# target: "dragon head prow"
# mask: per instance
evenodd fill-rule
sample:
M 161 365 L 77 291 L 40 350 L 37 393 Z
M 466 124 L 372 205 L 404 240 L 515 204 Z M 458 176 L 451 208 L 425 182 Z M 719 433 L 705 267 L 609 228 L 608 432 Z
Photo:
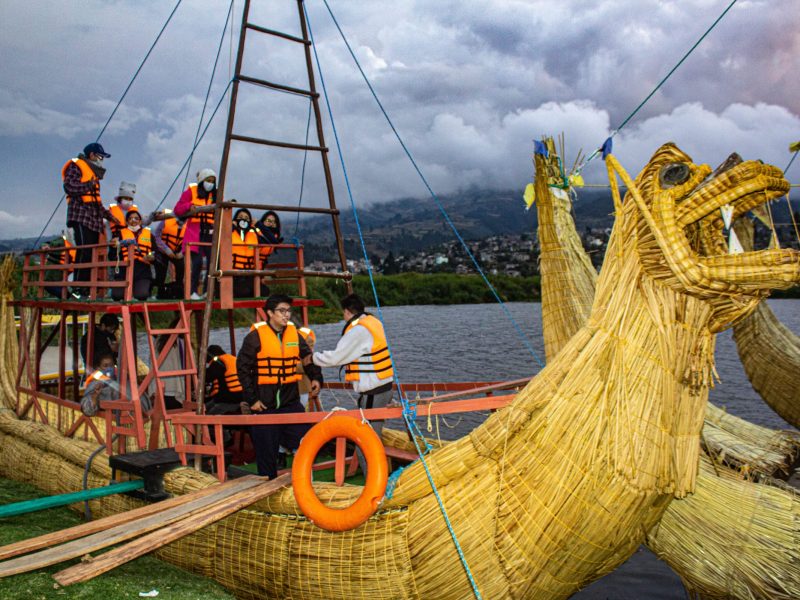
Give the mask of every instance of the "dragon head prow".
M 729 248 L 722 211 L 727 211 L 728 223 L 761 205 L 787 193 L 790 187 L 779 168 L 755 160 L 743 161 L 735 154 L 714 171 L 707 165 L 693 163 L 690 157 L 670 142 L 658 149 L 628 190 L 623 209 L 626 218 L 633 217 L 639 258 L 645 274 L 676 292 L 701 299 L 711 307 L 710 329 L 719 332 L 747 314 L 774 289 L 784 289 L 800 283 L 800 251 L 778 249 L 733 253 L 734 248 Z

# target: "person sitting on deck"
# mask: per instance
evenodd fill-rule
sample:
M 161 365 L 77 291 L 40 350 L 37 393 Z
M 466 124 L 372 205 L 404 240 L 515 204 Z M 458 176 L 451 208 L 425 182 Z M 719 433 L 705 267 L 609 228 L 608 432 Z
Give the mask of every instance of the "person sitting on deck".
M 206 414 L 240 414 L 240 405 L 243 400 L 242 387 L 237 374 L 236 357 L 227 353 L 218 345 L 210 345 L 208 349 L 208 358 L 206 370 L 206 387 L 208 391 L 205 398 L 206 408 Z
M 198 292 L 203 261 L 205 258 L 207 266 L 210 262 L 210 245 L 198 246 L 189 245 L 197 242 L 208 243 L 212 242 L 214 211 L 200 211 L 200 209 L 213 205 L 216 199 L 216 174 L 212 169 L 204 168 L 197 172 L 197 183 L 190 184 L 180 197 L 173 210 L 174 214 L 178 217 L 187 220 L 183 241 L 183 254 L 189 256 L 191 267 L 191 299 L 198 300 L 203 298 Z
M 119 320 L 116 314 L 105 313 L 101 318 L 95 329 L 93 339 L 93 363 L 97 357 L 106 354 L 117 355 L 119 346 L 116 336 L 119 326 Z M 79 344 L 81 356 L 85 365 L 87 365 L 87 354 L 88 332 L 81 337 Z
M 253 414 L 261 415 L 301 413 L 306 411 L 299 400 L 298 382 L 302 376 L 296 371 L 300 361 L 311 354 L 311 350 L 294 325 L 289 324 L 291 312 L 291 298 L 284 295 L 271 295 L 263 306 L 268 320 L 254 324 L 244 340 L 236 361 L 237 371 L 243 390 L 244 399 Z M 251 429 L 251 435 L 256 452 L 258 474 L 272 478 L 277 476 L 277 462 L 279 445 L 294 451 L 299 445 L 300 440 L 309 428 L 309 424 L 286 424 L 282 425 L 254 425 Z M 322 372 L 312 363 L 307 370 L 311 383 L 311 393 L 318 393 L 322 383 Z
M 82 397 L 80 402 L 81 410 L 85 415 L 91 417 L 96 415 L 100 408 L 100 402 L 119 400 L 121 395 L 118 381 L 114 356 L 107 353 L 102 353 L 95 356 L 93 362 L 93 372 L 87 377 L 82 390 Z M 140 398 L 141 410 L 146 413 L 152 409 L 152 404 L 147 394 L 142 394 Z M 127 398 L 131 397 L 130 386 L 127 386 Z
M 271 210 L 265 212 L 255 225 L 260 244 L 279 244 L 283 242 L 283 238 L 281 235 L 281 226 L 280 219 L 277 213 Z M 269 255 L 273 253 L 274 248 L 270 247 L 263 247 L 259 250 L 262 269 L 267 264 Z
M 98 142 L 87 145 L 78 157 L 68 160 L 62 168 L 63 188 L 67 198 L 67 226 L 72 228 L 76 246 L 97 245 L 104 234 L 104 219 L 122 227 L 122 224 L 103 206 L 100 194 L 100 182 L 103 178 L 106 170 L 103 165 L 103 159 L 111 157 Z M 92 258 L 92 248 L 78 248 L 77 263 L 90 263 Z M 84 268 L 76 270 L 75 281 L 89 281 L 91 277 L 91 269 Z M 82 299 L 88 296 L 87 288 L 77 288 L 74 293 L 77 298 Z
M 118 385 L 116 390 L 112 387 L 111 383 L 116 381 L 114 356 L 108 353 L 99 353 L 94 356 L 93 365 L 93 371 L 87 378 L 82 389 L 81 410 L 86 416 L 95 416 L 99 410 L 100 400 L 109 401 L 119 398 Z
M 121 231 L 121 238 L 119 242 L 119 259 L 121 263 L 119 270 L 115 278 L 118 281 L 126 281 L 129 252 L 133 252 L 134 260 L 133 269 L 133 298 L 143 301 L 149 297 L 152 281 L 151 265 L 154 261 L 153 245 L 150 228 L 142 227 L 142 219 L 137 206 L 132 206 L 126 214 L 126 226 Z M 126 288 L 121 287 L 114 287 L 112 291 L 112 299 L 117 300 L 123 300 Z
M 236 270 L 254 270 L 256 265 L 255 256 L 259 240 L 258 234 L 252 226 L 252 215 L 245 207 L 237 210 L 233 217 L 232 230 L 232 244 L 231 248 L 232 258 L 232 268 Z M 248 298 L 254 296 L 254 278 L 249 276 L 234 276 L 233 281 L 233 293 L 235 298 Z
M 359 394 L 357 402 L 359 408 L 382 408 L 392 400 L 393 370 L 383 325 L 380 320 L 366 312 L 364 300 L 356 294 L 351 294 L 340 300 L 345 322 L 341 338 L 334 350 L 313 353 L 313 363 L 321 367 L 330 367 L 345 366 L 345 381 L 352 383 L 355 392 Z M 380 438 L 383 421 L 377 420 L 370 423 Z M 366 475 L 366 463 L 359 449 L 358 454 L 360 467 Z
M 171 210 L 166 210 L 163 219 L 157 220 L 151 229 L 151 233 L 156 249 L 155 272 L 155 279 L 154 283 L 157 288 L 157 299 L 174 299 L 183 297 L 184 267 L 183 241 L 186 223 L 173 215 Z M 175 277 L 173 283 L 165 284 L 170 265 L 174 268 Z

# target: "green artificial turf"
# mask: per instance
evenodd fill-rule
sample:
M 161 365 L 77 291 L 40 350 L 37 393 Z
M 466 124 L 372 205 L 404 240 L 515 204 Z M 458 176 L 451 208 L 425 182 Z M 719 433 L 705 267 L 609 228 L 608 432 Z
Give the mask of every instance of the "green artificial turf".
M 200 600 L 233 599 L 234 597 L 215 581 L 188 572 L 150 556 L 143 556 L 89 581 L 62 588 L 52 579 L 52 574 L 77 562 L 77 559 L 34 572 L 0 579 L 0 597 L 4 600 L 18 599 L 32 600 L 56 598 L 62 599 L 111 600 L 130 598 L 139 598 L 139 593 L 158 590 L 158 600 Z M 54 508 L 48 510 L 0 519 L 0 546 L 73 526 L 83 521 L 75 512 L 65 508 Z M 44 496 L 41 492 L 32 486 L 0 478 L 0 505 Z

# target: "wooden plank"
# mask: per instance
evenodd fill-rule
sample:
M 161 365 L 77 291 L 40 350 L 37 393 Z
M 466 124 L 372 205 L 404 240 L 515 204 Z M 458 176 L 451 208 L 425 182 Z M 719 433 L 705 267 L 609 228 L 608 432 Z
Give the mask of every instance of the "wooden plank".
M 86 536 L 154 514 L 163 512 L 167 510 L 210 495 L 223 487 L 215 485 L 197 491 L 168 499 L 161 502 L 148 504 L 139 508 L 85 523 L 66 529 L 31 538 L 0 547 L 0 560 L 4 560 Z M 223 485 L 230 488 L 230 482 Z M 250 479 L 246 477 L 239 480 Z
M 213 487 L 214 492 L 201 498 L 195 498 L 182 505 L 130 522 L 61 545 L 0 563 L 0 577 L 26 572 L 59 563 L 133 538 L 160 528 L 168 524 L 185 517 L 190 513 L 199 511 L 225 500 L 231 496 L 259 485 L 263 480 L 257 477 L 248 477 L 234 480 L 229 487 L 220 485 Z
M 58 583 L 65 586 L 91 579 L 112 569 L 205 527 L 257 501 L 273 494 L 291 484 L 291 474 L 286 473 L 273 480 L 266 481 L 251 489 L 243 491 L 222 502 L 197 512 L 190 517 L 162 528 L 127 544 L 111 550 L 96 558 L 73 566 L 56 573 L 54 577 Z

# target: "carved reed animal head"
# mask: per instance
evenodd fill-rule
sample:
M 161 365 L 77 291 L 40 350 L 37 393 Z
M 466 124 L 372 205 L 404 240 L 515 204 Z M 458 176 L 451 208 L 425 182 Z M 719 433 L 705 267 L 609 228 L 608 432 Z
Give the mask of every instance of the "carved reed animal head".
M 636 213 L 637 248 L 645 273 L 677 292 L 702 299 L 712 308 L 711 327 L 713 331 L 722 330 L 750 312 L 761 299 L 774 289 L 788 288 L 800 282 L 800 253 L 792 250 L 777 249 L 748 252 L 739 252 L 734 241 L 729 249 L 729 234 L 724 221 L 729 223 L 757 207 L 788 192 L 790 187 L 781 170 L 758 161 L 743 161 L 734 154 L 714 172 L 708 165 L 695 163 L 673 144 L 669 143 L 658 149 L 636 180 L 636 187 L 627 192 L 624 211 L 627 217 Z

